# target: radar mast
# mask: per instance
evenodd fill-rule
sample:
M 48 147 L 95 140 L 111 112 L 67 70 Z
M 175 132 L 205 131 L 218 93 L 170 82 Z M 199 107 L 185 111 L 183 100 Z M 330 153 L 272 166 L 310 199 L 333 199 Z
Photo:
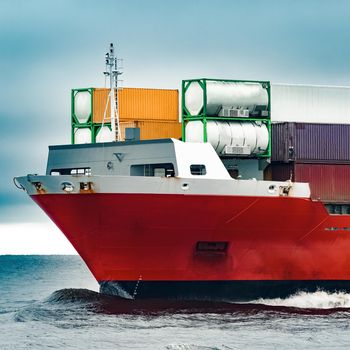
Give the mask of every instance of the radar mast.
M 109 96 L 110 106 L 110 113 L 111 127 L 114 141 L 121 141 L 121 137 L 119 117 L 118 102 L 118 76 L 123 73 L 118 69 L 118 60 L 116 55 L 114 51 L 114 47 L 113 43 L 110 43 L 109 51 L 105 55 L 105 59 L 106 69 L 104 72 L 104 76 L 109 77 L 110 83 L 110 92 Z

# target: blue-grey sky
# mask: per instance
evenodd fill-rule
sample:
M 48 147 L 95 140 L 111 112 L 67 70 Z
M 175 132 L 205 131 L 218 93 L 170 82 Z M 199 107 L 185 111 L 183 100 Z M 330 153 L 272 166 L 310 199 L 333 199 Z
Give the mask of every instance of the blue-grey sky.
M 124 86 L 142 87 L 179 88 L 181 79 L 200 77 L 243 79 L 261 79 L 279 82 L 339 85 L 350 85 L 350 1 L 344 0 L 186 0 L 167 1 L 155 0 L 103 0 L 99 1 L 83 0 L 0 0 L 0 168 L 1 172 L 0 191 L 0 224 L 27 222 L 47 222 L 45 215 L 31 203 L 25 194 L 13 187 L 12 176 L 30 173 L 44 173 L 48 144 L 70 143 L 70 89 L 75 87 L 104 86 L 104 56 L 110 42 L 114 42 L 120 57 L 124 58 Z

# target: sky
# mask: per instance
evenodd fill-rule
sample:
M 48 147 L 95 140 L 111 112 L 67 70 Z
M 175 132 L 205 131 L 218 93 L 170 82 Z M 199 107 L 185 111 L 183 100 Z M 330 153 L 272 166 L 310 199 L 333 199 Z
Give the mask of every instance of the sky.
M 70 89 L 82 87 L 104 87 L 104 56 L 110 42 L 114 42 L 119 57 L 124 59 L 123 87 L 180 88 L 181 80 L 202 77 L 233 79 L 269 80 L 275 83 L 350 85 L 350 1 L 344 0 L 180 0 L 172 1 L 142 0 L 62 0 L 58 1 L 36 0 L 0 0 L 0 254 L 31 253 L 71 253 L 75 251 L 59 231 L 25 193 L 15 188 L 12 181 L 13 177 L 30 173 L 45 173 L 48 145 L 70 143 Z

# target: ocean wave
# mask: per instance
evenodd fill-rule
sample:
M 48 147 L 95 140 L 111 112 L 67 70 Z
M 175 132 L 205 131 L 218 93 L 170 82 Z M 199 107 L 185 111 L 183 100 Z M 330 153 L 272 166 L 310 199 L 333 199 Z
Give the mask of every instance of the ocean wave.
M 223 345 L 222 347 L 216 347 L 204 346 L 192 344 L 171 344 L 167 346 L 166 345 L 165 349 L 170 350 L 225 350 L 234 349 Z
M 219 302 L 192 300 L 172 300 L 156 299 L 132 300 L 104 294 L 85 289 L 62 289 L 51 294 L 46 300 L 46 302 L 55 304 L 64 303 L 73 303 L 78 306 L 83 306 L 94 312 L 112 314 L 144 314 L 169 313 L 253 313 L 268 311 L 304 312 L 317 312 L 317 310 L 324 311 L 350 311 L 350 294 L 343 292 L 331 293 L 324 291 L 318 291 L 311 293 L 305 292 L 301 292 L 284 299 L 280 298 L 270 299 L 260 299 L 245 303 L 234 303 L 225 301 Z
M 106 297 L 97 292 L 86 289 L 78 289 L 68 288 L 64 289 L 58 290 L 52 293 L 45 301 L 48 303 L 93 303 L 97 302 Z
M 78 316 L 87 320 L 91 314 L 112 315 L 135 315 L 158 316 L 166 314 L 211 314 L 215 315 L 226 314 L 234 314 L 244 316 L 253 316 L 268 313 L 305 314 L 328 314 L 336 312 L 350 312 L 350 294 L 342 292 L 334 293 L 328 293 L 324 291 L 318 291 L 313 293 L 301 292 L 284 299 L 260 299 L 247 303 L 238 303 L 182 300 L 162 300 L 158 299 L 136 300 L 125 299 L 118 297 L 106 295 L 87 289 L 62 289 L 54 292 L 44 300 L 35 302 L 21 308 L 14 313 L 15 322 L 38 321 L 51 321 L 61 327 L 65 327 L 64 321 Z M 84 327 L 84 322 L 80 325 Z
M 37 321 L 51 321 L 59 326 L 64 327 L 64 319 L 68 320 L 74 317 L 88 317 L 89 313 L 94 309 L 94 305 L 98 302 L 101 297 L 99 293 L 85 289 L 62 289 L 54 292 L 47 298 L 42 301 L 37 301 L 23 307 L 18 310 L 14 313 L 14 319 L 16 322 Z M 82 326 L 85 324 L 82 321 Z
M 296 294 L 284 299 L 279 298 L 271 299 L 259 299 L 252 302 L 252 304 L 260 304 L 268 306 L 283 307 L 297 308 L 306 309 L 346 309 L 350 308 L 350 294 L 343 292 L 330 293 L 322 290 L 311 293 L 305 292 L 299 292 Z

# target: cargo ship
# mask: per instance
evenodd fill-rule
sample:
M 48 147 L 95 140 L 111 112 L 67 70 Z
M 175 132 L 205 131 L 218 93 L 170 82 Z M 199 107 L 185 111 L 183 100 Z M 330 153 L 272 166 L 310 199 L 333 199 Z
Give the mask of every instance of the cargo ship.
M 312 198 L 309 183 L 292 181 L 293 175 L 281 181 L 263 179 L 271 158 L 271 114 L 270 83 L 266 81 L 215 80 L 202 78 L 182 81 L 182 140 L 171 138 L 140 140 L 138 128 L 126 128 L 124 142 L 117 136 L 120 128 L 115 89 L 111 83 L 110 97 L 111 119 L 104 125 L 98 125 L 98 131 L 107 125 L 108 129 L 104 135 L 116 137 L 116 141 L 79 143 L 73 138 L 79 126 L 72 124 L 72 145 L 50 146 L 46 174 L 17 177 L 15 181 L 46 213 L 73 245 L 100 285 L 100 292 L 130 299 L 156 298 L 222 301 L 250 301 L 262 298 L 286 297 L 299 291 L 350 291 L 350 216 L 345 206 L 341 213 L 333 213 L 324 201 Z M 81 101 L 90 100 L 78 95 L 86 90 L 73 93 L 72 113 L 77 116 L 88 108 L 79 108 Z M 117 71 L 111 46 L 110 78 Z M 96 127 L 84 122 L 79 129 L 92 130 Z

